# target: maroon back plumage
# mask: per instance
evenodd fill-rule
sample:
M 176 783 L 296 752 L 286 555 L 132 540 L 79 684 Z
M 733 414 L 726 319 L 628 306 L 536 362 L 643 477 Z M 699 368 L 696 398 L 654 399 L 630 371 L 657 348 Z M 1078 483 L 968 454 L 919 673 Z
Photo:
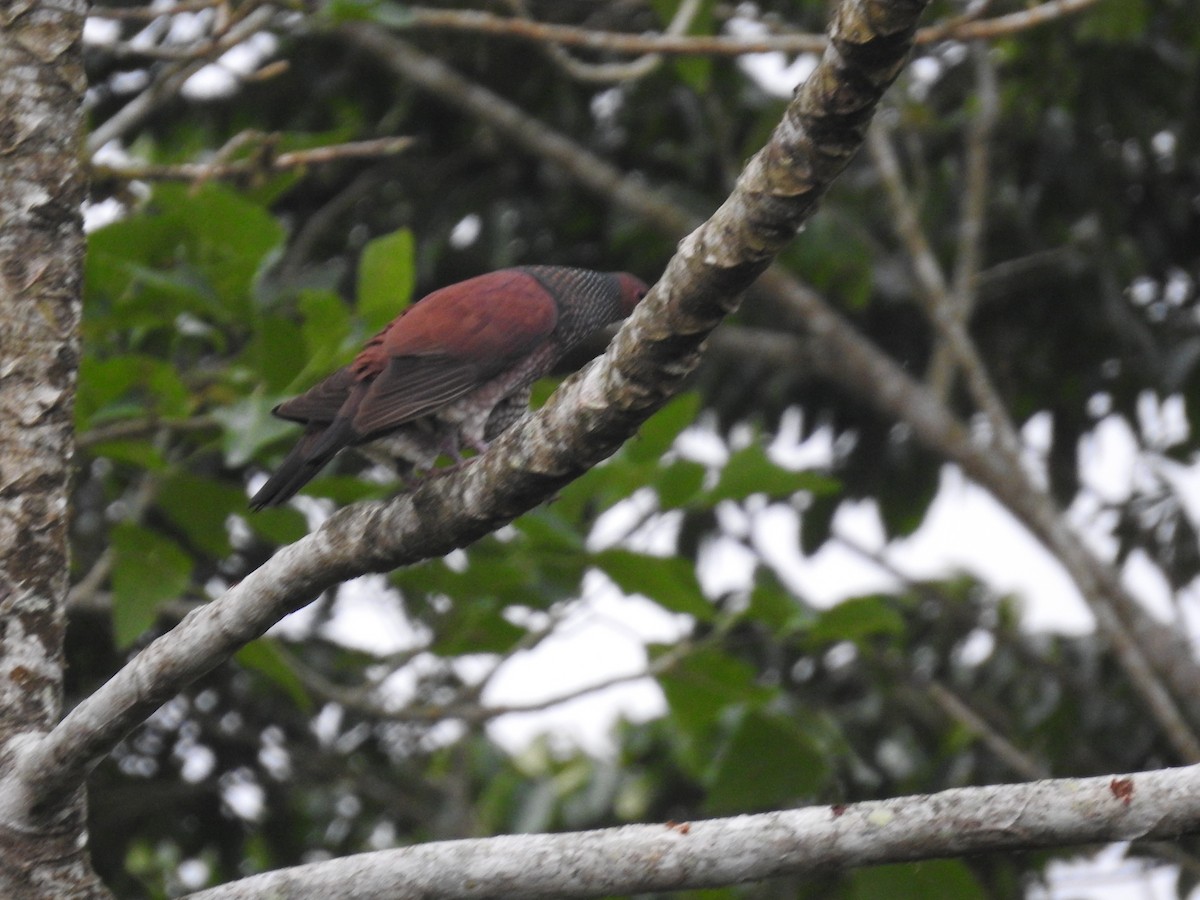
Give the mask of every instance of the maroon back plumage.
M 404 438 L 390 442 L 414 465 L 427 466 L 441 451 L 457 457 L 460 442 L 482 451 L 486 442 L 516 420 L 530 383 L 548 372 L 561 357 L 601 327 L 628 315 L 646 293 L 646 285 L 633 275 L 550 266 L 532 266 L 489 273 L 435 291 L 405 311 L 369 341 L 353 362 L 300 395 L 277 406 L 275 415 L 307 425 L 305 433 L 274 474 L 250 501 L 253 509 L 285 502 L 342 448 L 398 434 Z

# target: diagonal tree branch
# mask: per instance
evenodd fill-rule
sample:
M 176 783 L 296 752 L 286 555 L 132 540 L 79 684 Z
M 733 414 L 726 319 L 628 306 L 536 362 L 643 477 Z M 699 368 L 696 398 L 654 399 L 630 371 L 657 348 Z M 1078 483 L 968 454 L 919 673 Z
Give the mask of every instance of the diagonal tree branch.
M 938 347 L 943 348 L 962 370 L 971 396 L 984 415 L 992 433 L 992 439 L 1014 471 L 1021 467 L 1021 444 L 1019 435 L 988 372 L 976 346 L 967 331 L 965 308 L 968 301 L 951 289 L 944 271 L 927 238 L 914 202 L 904 182 L 898 159 L 887 135 L 878 125 L 869 133 L 867 142 L 872 158 L 884 184 L 895 220 L 895 229 L 903 242 L 913 265 L 921 304 L 939 339 Z M 933 385 L 934 393 L 942 400 L 946 394 Z
M 858 866 L 956 856 L 983 851 L 1014 850 L 1118 840 L 1170 838 L 1200 830 L 1200 766 L 1134 774 L 955 789 L 935 794 L 683 823 L 634 825 L 588 832 L 509 836 L 442 842 L 363 854 L 266 873 L 190 895 L 191 900 L 248 900 L 260 897 L 335 896 L 342 900 L 367 900 L 384 895 L 395 900 L 478 898 L 484 885 L 488 895 L 530 898 L 584 898 L 731 885 L 788 875 L 818 873 Z
M 92 766 L 152 710 L 283 617 L 337 582 L 369 571 L 385 571 L 464 546 L 528 510 L 611 453 L 677 390 L 681 380 L 697 363 L 704 338 L 735 307 L 739 296 L 787 243 L 859 146 L 877 101 L 905 63 L 923 0 L 848 0 L 839 7 L 830 28 L 831 39 L 820 65 L 790 104 L 767 145 L 749 163 L 733 193 L 710 220 L 686 238 L 661 279 L 600 360 L 570 380 L 524 426 L 506 432 L 487 454 L 463 469 L 429 481 L 389 501 L 357 504 L 335 514 L 316 532 L 287 547 L 212 604 L 190 613 L 177 627 L 151 645 L 75 709 L 49 735 L 25 746 L 14 771 L 45 806 L 78 786 Z M 366 25 L 349 28 L 371 35 Z

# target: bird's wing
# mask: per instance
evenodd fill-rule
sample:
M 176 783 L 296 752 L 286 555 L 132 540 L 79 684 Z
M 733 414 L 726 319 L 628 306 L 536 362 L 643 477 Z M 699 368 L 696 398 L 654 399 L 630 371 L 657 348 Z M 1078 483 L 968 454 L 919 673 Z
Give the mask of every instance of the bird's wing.
M 305 424 L 310 423 L 328 423 L 333 421 L 345 403 L 355 382 L 355 377 L 349 368 L 343 368 L 319 382 L 303 394 L 282 402 L 272 410 L 273 414 L 280 418 Z
M 558 304 L 537 279 L 519 270 L 503 270 L 443 288 L 423 299 L 372 340 L 350 367 L 357 377 L 372 382 L 353 416 L 354 431 L 363 436 L 381 433 L 446 406 L 483 386 L 536 351 L 553 335 L 558 321 Z
M 371 384 L 354 414 L 353 425 L 356 433 L 365 437 L 385 432 L 455 401 L 485 383 L 490 374 L 477 365 L 453 357 L 439 356 L 409 356 L 393 357 Z
M 505 270 L 474 278 L 436 291 L 406 311 L 380 339 L 376 355 L 382 352 L 390 356 L 445 356 L 470 362 L 493 374 L 506 368 L 516 358 L 525 354 L 553 333 L 557 324 L 559 312 L 556 300 L 533 276 L 519 270 Z

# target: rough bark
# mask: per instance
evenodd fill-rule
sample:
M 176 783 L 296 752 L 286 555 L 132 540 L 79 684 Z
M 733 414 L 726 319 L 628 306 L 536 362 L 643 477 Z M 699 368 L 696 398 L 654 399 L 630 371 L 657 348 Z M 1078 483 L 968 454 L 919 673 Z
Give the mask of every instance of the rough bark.
M 1200 766 L 1135 774 L 956 789 L 937 794 L 845 805 L 823 806 L 695 822 L 629 826 L 579 833 L 524 835 L 444 842 L 365 854 L 268 873 L 191 895 L 191 900 L 248 900 L 321 896 L 325 900 L 364 900 L 384 896 L 398 900 L 504 897 L 541 898 L 584 898 L 731 885 L 787 875 L 807 874 L 889 862 L 910 861 L 987 851 L 1027 849 L 1104 841 L 1173 837 L 1200 829 Z
M 63 643 L 68 576 L 67 513 L 72 441 L 72 406 L 79 348 L 80 295 L 83 248 L 81 209 L 84 187 L 78 158 L 84 79 L 79 45 L 85 8 L 82 0 L 11 3 L 0 9 L 0 558 L 0 896 L 28 898 L 103 897 L 86 858 L 83 794 L 78 785 L 56 806 L 39 809 L 26 784 L 13 777 L 15 759 L 58 721 L 62 707 Z

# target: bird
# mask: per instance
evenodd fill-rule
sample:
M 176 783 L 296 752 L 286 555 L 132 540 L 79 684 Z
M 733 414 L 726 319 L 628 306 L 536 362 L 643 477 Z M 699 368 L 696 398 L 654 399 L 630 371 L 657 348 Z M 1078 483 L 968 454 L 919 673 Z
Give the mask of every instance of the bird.
M 487 273 L 437 290 L 410 306 L 370 340 L 352 362 L 298 396 L 282 402 L 271 411 L 278 417 L 305 425 L 305 431 L 275 471 L 249 501 L 254 511 L 287 502 L 343 448 L 356 447 L 376 459 L 383 455 L 405 472 L 431 469 L 443 453 L 461 464 L 463 446 L 483 454 L 491 441 L 526 413 L 531 385 L 599 329 L 628 316 L 649 290 L 644 282 L 628 272 L 605 272 L 557 266 L 529 265 Z

